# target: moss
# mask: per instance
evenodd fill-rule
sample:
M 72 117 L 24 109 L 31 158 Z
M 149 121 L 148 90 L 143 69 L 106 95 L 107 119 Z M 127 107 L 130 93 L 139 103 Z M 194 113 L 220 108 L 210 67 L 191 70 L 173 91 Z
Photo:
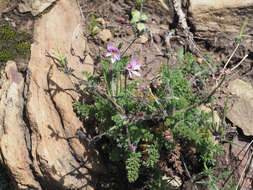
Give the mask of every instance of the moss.
M 30 50 L 32 39 L 31 35 L 27 33 L 23 32 L 19 32 L 7 22 L 3 21 L 0 25 L 0 66 L 2 66 L 9 60 L 14 60 L 18 58 L 22 58 L 26 59 L 29 58 L 30 54 Z

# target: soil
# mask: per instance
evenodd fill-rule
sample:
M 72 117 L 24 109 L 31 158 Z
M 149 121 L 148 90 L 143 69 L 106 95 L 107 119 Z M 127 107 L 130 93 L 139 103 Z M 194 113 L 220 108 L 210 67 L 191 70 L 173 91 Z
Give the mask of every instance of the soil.
M 86 22 L 83 24 L 84 34 L 86 36 L 89 49 L 89 53 L 93 59 L 96 67 L 105 57 L 107 44 L 109 43 L 117 47 L 121 43 L 123 43 L 121 51 L 125 50 L 128 46 L 136 37 L 135 33 L 132 28 L 131 17 L 131 10 L 140 8 L 136 6 L 135 1 L 119 0 L 92 0 L 79 0 L 81 11 Z M 165 39 L 169 31 L 175 29 L 176 35 L 180 36 L 180 30 L 177 30 L 177 19 L 167 15 L 173 15 L 173 11 L 169 13 L 160 5 L 155 1 L 150 1 L 141 9 L 148 17 L 147 24 L 147 31 L 143 36 L 148 41 L 144 42 L 136 41 L 126 53 L 136 59 L 138 63 L 142 65 L 141 70 L 142 78 L 139 85 L 144 86 L 159 83 L 157 79 L 159 69 L 162 63 L 168 63 L 168 56 L 170 56 L 169 64 L 172 66 L 180 64 L 177 60 L 177 52 L 181 46 L 187 51 L 187 46 L 183 37 L 173 38 L 170 45 L 166 44 Z M 160 165 L 164 165 L 164 169 L 168 175 L 179 175 L 183 182 L 182 189 L 187 190 L 194 189 L 189 177 L 184 171 L 184 166 L 181 158 L 186 155 L 191 161 L 186 159 L 187 167 L 191 168 L 189 172 L 192 177 L 201 171 L 202 167 L 197 164 L 197 159 L 194 150 L 187 148 L 187 144 L 178 143 L 174 152 L 160 156 L 165 158 L 169 160 L 170 169 L 161 161 Z M 227 86 L 229 81 L 237 78 L 241 78 L 253 84 L 252 61 L 252 55 L 231 75 L 227 77 L 223 85 L 215 95 L 215 107 L 221 117 L 223 113 L 224 104 L 227 94 Z M 227 49 L 225 44 L 220 40 L 218 45 L 213 46 L 212 41 L 202 40 L 196 40 L 197 44 L 200 48 L 202 52 L 207 52 L 212 58 L 217 68 L 222 69 L 234 49 Z M 125 178 L 120 177 L 127 174 L 121 173 L 118 179 L 114 176 L 107 175 L 97 179 L 99 185 L 99 189 L 145 189 L 142 185 L 141 177 L 134 185 L 128 184 Z M 231 154 L 231 144 L 224 143 L 225 152 L 217 158 L 217 166 L 226 166 L 225 170 L 221 169 L 216 170 L 217 177 L 221 172 L 226 170 L 233 171 L 233 177 L 236 183 L 239 181 L 240 175 L 238 168 L 239 161 L 235 156 Z M 18 30 L 22 30 L 32 34 L 33 23 L 33 19 L 30 14 L 20 15 L 15 9 L 9 13 L 4 14 L 2 18 L 9 18 L 8 22 L 12 23 L 15 22 L 15 26 Z M 91 21 L 93 13 L 98 18 L 102 18 L 105 22 L 99 30 L 109 29 L 113 37 L 104 43 L 97 35 L 91 36 L 87 26 Z M 238 128 L 228 121 L 226 121 L 227 134 L 232 140 L 236 137 L 238 145 L 253 140 L 244 136 Z M 242 46 L 231 61 L 229 68 L 232 68 L 237 62 L 243 58 L 246 48 Z M 211 76 L 207 85 L 209 90 L 216 84 Z M 108 166 L 119 170 L 122 166 L 118 165 L 114 166 L 108 161 Z M 198 190 L 207 188 L 198 184 Z M 205 179 L 205 176 L 198 177 Z M 248 54 L 253 55 L 253 51 Z

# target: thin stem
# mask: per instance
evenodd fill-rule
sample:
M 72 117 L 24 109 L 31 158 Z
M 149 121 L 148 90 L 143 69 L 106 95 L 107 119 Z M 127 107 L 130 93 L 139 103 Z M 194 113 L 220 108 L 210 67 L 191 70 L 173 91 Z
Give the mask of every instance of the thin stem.
M 122 83 L 121 72 L 119 73 L 120 85 L 120 94 L 122 91 Z
M 160 103 L 157 99 L 152 92 L 151 88 L 149 88 L 149 92 L 150 94 L 157 104 L 159 107 L 161 111 L 162 109 L 162 107 Z
M 230 61 L 238 48 L 240 44 L 239 42 L 236 47 L 229 58 L 225 65 L 223 69 L 226 69 L 227 66 Z
M 124 82 L 125 94 L 126 96 L 127 86 L 126 88 L 127 84 L 127 72 L 125 70 L 125 78 Z
M 111 95 L 109 85 L 107 79 L 105 71 L 103 74 L 104 74 L 104 78 L 106 83 L 107 88 L 107 92 L 110 96 Z
M 248 56 L 249 55 L 245 55 L 243 59 L 234 67 L 231 69 L 231 72 L 235 69 L 241 64 L 242 64 L 242 63 Z
M 127 51 L 133 44 L 138 38 L 140 36 L 137 35 L 128 46 L 121 55 L 122 58 Z

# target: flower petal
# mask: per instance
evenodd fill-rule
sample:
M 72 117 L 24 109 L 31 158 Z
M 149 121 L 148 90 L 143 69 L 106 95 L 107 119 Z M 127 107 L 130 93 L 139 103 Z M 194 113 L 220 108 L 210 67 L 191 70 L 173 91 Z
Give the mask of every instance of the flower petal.
M 140 64 L 136 64 L 133 69 L 136 70 L 140 70 L 141 65 Z
M 132 70 L 132 65 L 130 64 L 129 63 L 126 67 L 127 70 L 130 71 Z
M 118 49 L 114 47 L 113 51 L 115 54 L 119 54 L 119 50 Z
M 132 65 L 133 69 L 137 63 L 138 62 L 134 59 L 133 58 L 130 62 L 130 64 Z
M 114 55 L 115 59 L 119 61 L 120 59 L 120 55 L 118 54 L 116 54 Z
M 142 75 L 138 72 L 133 70 L 134 71 L 131 71 L 133 74 L 139 77 Z
M 116 48 L 112 45 L 110 44 L 107 45 L 107 50 L 108 52 L 112 52 L 114 48 L 115 49 Z
M 111 58 L 111 62 L 114 63 L 116 61 L 115 56 L 112 56 Z
M 108 52 L 108 54 L 107 52 L 105 56 L 108 57 L 112 55 L 112 53 Z
M 132 74 L 130 70 L 129 72 L 129 76 L 132 80 Z

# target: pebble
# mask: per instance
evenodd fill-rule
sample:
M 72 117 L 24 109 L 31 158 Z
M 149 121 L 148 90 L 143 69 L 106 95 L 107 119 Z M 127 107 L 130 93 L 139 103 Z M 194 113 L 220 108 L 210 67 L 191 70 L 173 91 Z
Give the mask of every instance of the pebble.
M 160 35 L 156 34 L 154 34 L 153 38 L 154 42 L 159 44 L 160 42 L 161 44 L 161 39 Z
M 148 40 L 148 36 L 146 35 L 141 35 L 136 41 L 136 43 L 145 44 Z
M 106 29 L 103 30 L 98 33 L 98 38 L 102 40 L 103 42 L 107 42 L 111 37 L 112 39 L 112 32 L 111 34 L 110 30 Z

